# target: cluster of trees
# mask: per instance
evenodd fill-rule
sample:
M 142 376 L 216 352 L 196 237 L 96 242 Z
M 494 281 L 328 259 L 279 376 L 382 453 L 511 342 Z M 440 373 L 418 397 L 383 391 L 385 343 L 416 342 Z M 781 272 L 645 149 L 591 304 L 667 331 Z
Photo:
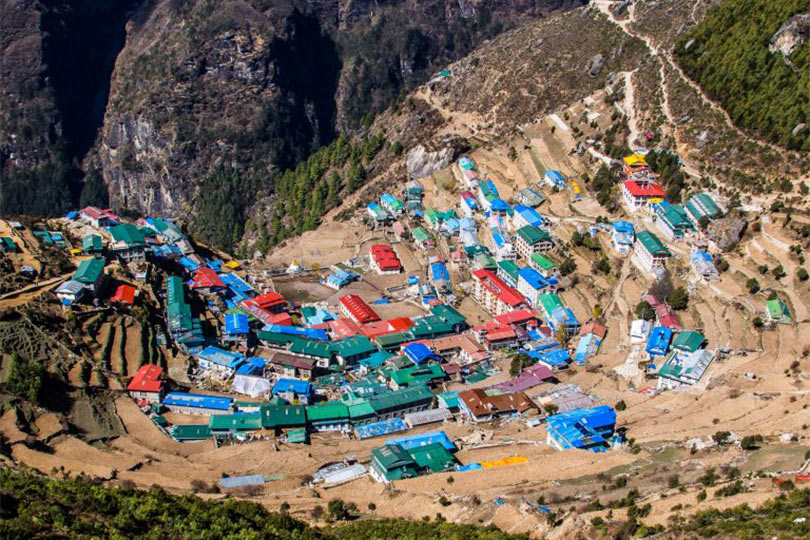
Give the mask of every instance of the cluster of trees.
M 380 135 L 371 135 L 353 142 L 342 134 L 333 142 L 317 151 L 295 168 L 285 172 L 276 179 L 273 188 L 276 199 L 273 215 L 263 224 L 258 249 L 264 250 L 292 236 L 317 228 L 321 217 L 330 209 L 339 205 L 343 198 L 363 186 L 367 177 L 366 165 L 385 146 L 385 138 Z
M 768 50 L 771 40 L 783 24 L 794 15 L 807 12 L 810 7 L 808 0 L 739 0 L 721 3 L 711 10 L 703 21 L 681 39 L 675 50 L 678 63 L 713 99 L 719 101 L 737 124 L 774 143 L 793 149 L 810 151 L 810 129 L 794 130 L 800 124 L 810 121 L 810 96 L 807 91 L 810 81 L 810 42 L 797 44 L 787 59 L 781 53 Z
M 126 488 L 107 488 L 86 478 L 68 479 L 49 479 L 3 469 L 0 473 L 0 497 L 4 501 L 0 511 L 0 537 L 9 540 L 26 540 L 32 538 L 61 538 L 68 539 L 91 538 L 230 540 L 366 540 L 408 538 L 427 540 L 508 540 L 528 540 L 527 536 L 510 536 L 494 527 L 461 526 L 439 521 L 369 520 L 319 529 L 311 527 L 286 515 L 271 513 L 256 503 L 230 499 L 218 501 L 204 500 L 195 496 L 170 495 L 157 486 L 148 491 Z M 347 506 L 342 503 L 330 503 L 330 511 L 337 517 L 345 517 Z
M 682 192 L 686 184 L 686 178 L 681 171 L 681 165 L 680 158 L 674 153 L 663 151 L 656 151 L 654 150 L 647 153 L 646 160 L 651 169 L 659 175 L 659 182 L 666 190 L 667 199 L 671 202 L 678 203 L 682 201 Z
M 41 395 L 46 377 L 45 369 L 38 363 L 26 359 L 15 353 L 9 357 L 5 378 L 3 382 L 6 390 L 11 393 L 35 403 L 40 401 Z

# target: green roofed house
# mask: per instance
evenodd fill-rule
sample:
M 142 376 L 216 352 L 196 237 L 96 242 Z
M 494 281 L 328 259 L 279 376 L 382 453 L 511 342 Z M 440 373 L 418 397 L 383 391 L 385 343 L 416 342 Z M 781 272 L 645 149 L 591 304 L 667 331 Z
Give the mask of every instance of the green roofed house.
M 117 257 L 125 262 L 134 261 L 141 261 L 145 260 L 145 249 L 146 243 L 142 231 L 132 224 L 117 225 L 109 229 L 110 234 L 112 235 L 113 241 L 110 247 L 112 253 Z
M 103 247 L 102 238 L 98 235 L 93 234 L 89 234 L 84 236 L 82 240 L 82 251 L 89 254 L 102 253 Z
M 432 248 L 436 245 L 431 235 L 421 226 L 413 229 L 411 232 L 415 243 L 420 249 L 424 250 Z
M 515 238 L 515 244 L 517 252 L 525 261 L 530 262 L 532 254 L 548 251 L 554 248 L 554 242 L 550 235 L 544 230 L 530 225 L 526 225 L 517 230 Z
M 713 220 L 722 216 L 723 211 L 709 194 L 705 193 L 699 193 L 692 196 L 686 203 L 685 208 L 688 217 L 696 227 L 699 227 L 701 218 L 705 217 L 709 220 Z
M 347 431 L 350 427 L 350 419 L 349 408 L 345 403 L 338 401 L 333 401 L 316 405 L 306 406 L 307 424 L 315 431 Z
M 699 332 L 691 330 L 687 330 L 678 333 L 678 334 L 672 343 L 672 348 L 685 352 L 691 353 L 696 351 L 702 347 L 706 341 L 705 336 Z
M 331 342 L 331 346 L 341 366 L 347 366 L 356 364 L 361 360 L 366 358 L 379 351 L 366 336 L 356 335 Z
M 686 212 L 682 206 L 678 205 L 660 203 L 656 205 L 655 218 L 657 226 L 659 230 L 668 241 L 676 241 L 682 239 L 688 234 L 694 231 L 695 227 L 689 219 Z
M 170 432 L 173 439 L 180 442 L 194 441 L 211 439 L 213 436 L 208 425 L 173 425 Z
M 772 300 L 768 300 L 766 304 L 765 317 L 765 321 L 767 325 L 784 324 L 792 324 L 792 318 L 788 306 L 784 301 L 777 299 Z
M 0 250 L 4 253 L 15 253 L 20 251 L 19 247 L 13 239 L 9 237 L 0 237 Z
M 536 269 L 543 277 L 547 278 L 555 276 L 558 274 L 558 269 L 555 263 L 545 256 L 539 253 L 536 253 L 531 256 L 530 266 Z
M 254 431 L 262 429 L 262 417 L 261 412 L 256 412 L 252 413 L 243 413 L 223 415 L 212 415 L 209 420 L 209 427 L 213 436 L 227 436 L 239 434 L 248 431 Z
M 672 254 L 656 235 L 648 231 L 639 231 L 637 235 L 634 247 L 634 258 L 643 269 L 648 272 L 653 272 L 664 267 L 666 261 Z
M 357 398 L 358 399 L 344 400 L 344 403 L 347 407 L 351 424 L 355 426 L 370 423 L 376 421 L 377 417 L 373 407 L 367 399 Z
M 454 333 L 459 333 L 465 330 L 468 326 L 465 317 L 457 310 L 453 307 L 445 304 L 430 307 L 431 314 L 440 319 L 444 322 L 452 327 Z
M 266 429 L 276 429 L 302 427 L 306 425 L 306 413 L 304 405 L 262 405 L 260 408 L 261 426 Z
M 416 477 L 420 475 L 445 471 L 453 468 L 456 462 L 452 454 L 441 443 L 433 443 L 415 447 L 407 450 L 397 444 L 387 444 L 372 450 L 370 474 L 377 482 L 388 483 L 397 480 Z
M 437 315 L 427 315 L 413 320 L 414 325 L 408 330 L 414 340 L 426 339 L 430 339 L 453 333 L 454 333 L 454 327 Z
M 389 351 L 398 350 L 402 344 L 409 341 L 413 341 L 414 337 L 407 331 L 402 332 L 397 332 L 376 336 L 373 341 L 376 347 L 380 349 Z
M 315 359 L 319 368 L 328 368 L 332 359 L 334 351 L 331 343 L 326 341 L 308 339 L 295 336 L 291 336 L 294 338 L 287 349 L 292 353 Z
M 521 268 L 518 264 L 511 260 L 505 259 L 497 262 L 497 276 L 504 280 L 509 285 L 514 288 L 517 287 L 518 275 Z
M 447 375 L 443 369 L 439 364 L 432 364 L 423 366 L 412 366 L 404 369 L 394 370 L 385 370 L 386 378 L 390 380 L 390 385 L 393 390 L 397 390 L 418 385 L 432 385 L 446 379 Z
M 554 293 L 541 294 L 539 298 L 540 306 L 542 306 L 546 319 L 551 319 L 554 312 L 565 307 L 558 295 Z
M 190 305 L 185 301 L 184 284 L 182 279 L 178 276 L 171 276 L 167 279 L 166 294 L 166 322 L 172 338 L 179 347 L 184 349 L 202 344 L 204 340 L 201 324 L 198 318 L 193 317 Z
M 83 284 L 87 290 L 91 291 L 95 295 L 97 295 L 103 283 L 104 275 L 104 268 L 107 262 L 103 259 L 91 258 L 81 262 L 78 267 L 72 278 L 73 280 Z
M 428 387 L 424 385 L 418 385 L 402 389 L 369 397 L 368 400 L 379 420 L 383 420 L 401 416 L 408 413 L 417 412 L 430 408 L 434 401 L 435 397 Z

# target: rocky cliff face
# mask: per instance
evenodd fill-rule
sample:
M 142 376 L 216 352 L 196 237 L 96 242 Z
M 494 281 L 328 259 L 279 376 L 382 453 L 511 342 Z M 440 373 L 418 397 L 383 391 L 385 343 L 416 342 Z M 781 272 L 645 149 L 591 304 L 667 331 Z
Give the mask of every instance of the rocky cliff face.
M 239 0 L 178 2 L 169 0 L 145 3 L 129 23 L 127 43 L 117 61 L 97 156 L 114 205 L 151 212 L 184 213 L 192 209 L 199 179 L 217 168 L 235 169 L 265 181 L 259 183 L 271 190 L 274 171 L 288 169 L 341 132 L 351 133 L 363 126 L 368 114 L 380 111 L 404 91 L 426 80 L 436 70 L 472 49 L 477 43 L 529 18 L 544 16 L 548 11 L 581 4 L 570 0 L 414 1 L 339 0 L 299 3 L 282 1 Z

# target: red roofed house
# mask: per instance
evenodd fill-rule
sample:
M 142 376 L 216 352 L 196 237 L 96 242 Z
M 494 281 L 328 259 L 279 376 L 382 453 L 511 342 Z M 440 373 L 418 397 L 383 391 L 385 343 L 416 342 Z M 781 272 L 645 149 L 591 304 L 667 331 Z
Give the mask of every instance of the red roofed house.
M 489 359 L 490 355 L 479 343 L 474 337 L 472 333 L 462 333 L 438 338 L 431 340 L 430 347 L 433 351 L 445 360 L 456 358 L 463 365 L 475 364 L 483 361 Z
M 291 315 L 288 313 L 279 313 L 277 314 L 273 314 L 268 320 L 267 324 L 283 326 L 293 326 L 293 321 Z
M 353 319 L 345 317 L 341 317 L 336 320 L 330 321 L 327 323 L 334 339 L 340 339 L 355 336 L 363 332 L 363 328 Z
M 496 316 L 525 307 L 525 298 L 515 289 L 507 284 L 499 277 L 491 271 L 486 269 L 480 269 L 473 272 L 474 284 L 472 292 L 473 296 L 480 305 L 491 314 Z
M 340 304 L 339 308 L 341 313 L 361 325 L 367 323 L 380 320 L 379 315 L 359 296 L 354 294 L 350 294 L 340 298 Z
M 590 334 L 594 335 L 601 341 L 605 339 L 607 331 L 607 327 L 599 323 L 595 322 L 590 322 L 581 327 L 580 336 L 584 336 Z
M 219 292 L 224 291 L 226 287 L 215 271 L 208 267 L 204 266 L 197 269 L 194 274 L 192 280 L 191 288 L 198 291 L 203 294 L 213 294 Z
M 491 320 L 490 322 L 474 327 L 473 330 L 478 340 L 486 346 L 488 350 L 495 350 L 515 347 L 518 343 L 518 334 L 513 327 L 507 324 L 501 324 Z
M 506 313 L 496 316 L 495 320 L 501 324 L 514 325 L 525 327 L 533 327 L 538 325 L 540 319 L 534 310 L 527 308 L 526 308 Z
M 93 206 L 89 206 L 79 211 L 82 220 L 95 226 L 96 227 L 109 227 L 115 225 L 117 221 L 115 215 L 108 210 L 103 210 Z
M 117 289 L 114 295 L 111 299 L 112 301 L 127 305 L 133 305 L 135 300 L 135 294 L 136 290 L 132 285 L 127 285 L 121 284 Z
M 370 249 L 370 266 L 380 274 L 394 274 L 399 273 L 402 269 L 402 265 L 392 247 L 386 244 L 379 244 L 377 245 L 372 245 Z
M 132 398 L 138 400 L 148 403 L 159 403 L 162 399 L 165 392 L 165 381 L 160 379 L 163 369 L 157 365 L 147 364 L 140 367 L 127 386 L 127 390 Z
M 269 292 L 255 297 L 253 300 L 258 307 L 272 313 L 278 313 L 283 312 L 286 308 L 286 301 L 283 296 L 275 292 Z
M 624 201 L 630 211 L 634 212 L 649 205 L 651 201 L 663 200 L 666 196 L 664 191 L 657 183 L 646 180 L 628 180 L 622 183 L 622 193 Z

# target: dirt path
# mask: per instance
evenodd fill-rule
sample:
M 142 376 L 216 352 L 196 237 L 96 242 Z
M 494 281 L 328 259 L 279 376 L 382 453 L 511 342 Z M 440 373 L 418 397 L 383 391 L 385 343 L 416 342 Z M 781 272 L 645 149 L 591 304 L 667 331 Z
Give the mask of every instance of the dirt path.
M 635 89 L 632 77 L 636 70 L 624 73 L 624 111 L 627 117 L 627 121 L 630 132 L 627 139 L 628 148 L 633 149 L 637 145 L 640 132 L 638 126 L 635 101 Z
M 140 366 L 141 352 L 141 326 L 137 322 L 127 328 L 127 335 L 125 351 L 127 364 L 127 372 L 126 376 L 133 375 L 136 373 Z

